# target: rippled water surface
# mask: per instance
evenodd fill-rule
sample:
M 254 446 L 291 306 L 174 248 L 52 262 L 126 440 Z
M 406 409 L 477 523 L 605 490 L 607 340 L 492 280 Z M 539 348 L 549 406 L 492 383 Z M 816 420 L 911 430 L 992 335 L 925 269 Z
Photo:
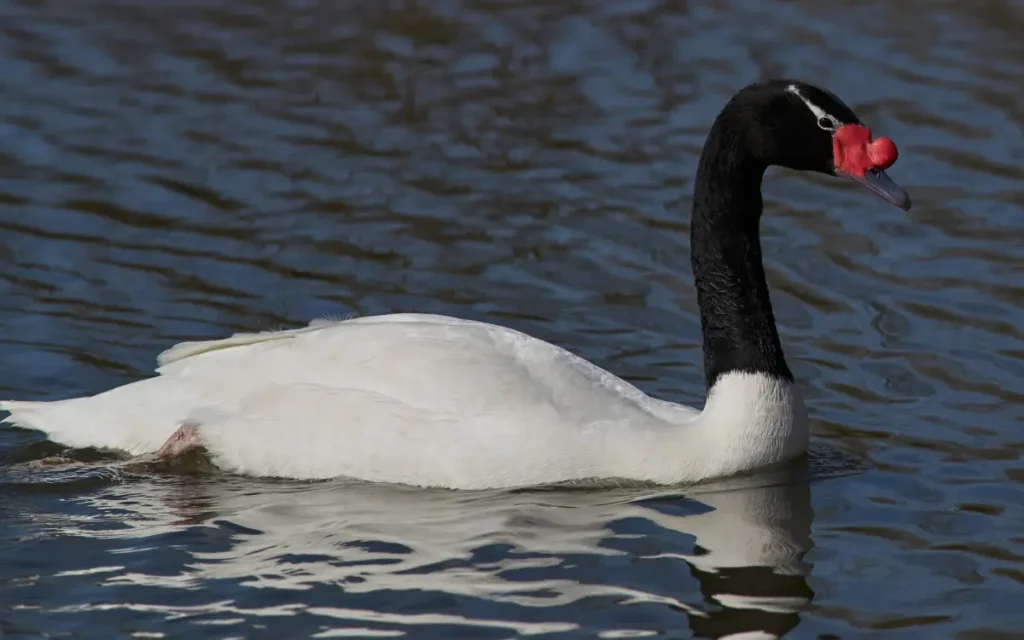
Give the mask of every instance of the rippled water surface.
M 91 393 L 151 375 L 157 353 L 175 342 L 305 323 L 314 317 L 406 311 L 445 313 L 503 323 L 565 346 L 660 396 L 700 406 L 703 396 L 699 325 L 689 263 L 688 230 L 692 175 L 710 121 L 733 90 L 761 76 L 793 75 L 832 88 L 902 151 L 890 174 L 910 190 L 916 206 L 906 215 L 851 185 L 773 169 L 765 183 L 764 253 L 789 364 L 806 389 L 815 438 L 809 462 L 680 494 L 640 488 L 472 493 L 421 491 L 338 482 L 310 484 L 229 478 L 197 462 L 183 469 L 146 468 L 93 451 L 72 452 L 79 466 L 37 469 L 26 464 L 61 451 L 32 431 L 0 430 L 0 632 L 4 637 L 147 638 L 423 637 L 440 638 L 580 637 L 816 637 L 998 638 L 1024 630 L 1024 338 L 1024 106 L 1024 6 L 1011 0 L 811 1 L 483 1 L 153 0 L 148 2 L 22 1 L 0 4 L 0 397 L 47 400 Z

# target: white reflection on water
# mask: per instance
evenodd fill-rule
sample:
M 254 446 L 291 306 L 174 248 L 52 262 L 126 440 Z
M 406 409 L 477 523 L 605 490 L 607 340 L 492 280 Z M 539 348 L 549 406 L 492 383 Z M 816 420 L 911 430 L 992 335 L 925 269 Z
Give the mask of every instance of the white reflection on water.
M 724 637 L 752 630 L 772 638 L 799 623 L 798 613 L 812 598 L 802 557 L 810 546 L 810 485 L 794 481 L 796 471 L 736 479 L 683 494 L 646 489 L 566 490 L 462 493 L 340 482 L 313 484 L 265 483 L 173 477 L 136 479 L 75 500 L 89 515 L 52 514 L 39 532 L 101 543 L 88 579 L 109 588 L 130 587 L 131 599 L 70 603 L 55 610 L 78 615 L 124 610 L 202 625 L 242 625 L 284 617 L 311 616 L 327 635 L 374 635 L 428 628 L 440 633 L 454 626 L 526 635 L 566 632 L 607 637 L 646 635 L 670 622 L 674 628 L 699 630 L 702 637 Z M 144 587 L 193 593 L 211 586 L 208 597 L 177 603 L 150 597 Z M 421 606 L 403 607 L 402 601 L 418 602 L 426 596 L 444 602 L 427 614 Z M 245 598 L 226 595 L 259 590 L 249 607 Z M 52 577 L 84 579 L 81 572 L 60 572 Z M 171 551 L 185 553 L 181 562 L 173 559 Z

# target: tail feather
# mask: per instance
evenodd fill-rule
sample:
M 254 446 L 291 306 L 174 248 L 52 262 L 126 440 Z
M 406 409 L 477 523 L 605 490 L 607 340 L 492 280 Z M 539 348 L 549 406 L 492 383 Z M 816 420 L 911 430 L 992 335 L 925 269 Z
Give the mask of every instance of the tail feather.
M 52 441 L 69 446 L 76 447 L 91 446 L 88 442 L 77 436 L 73 420 L 69 420 L 63 408 L 82 399 L 71 399 L 55 401 L 0 401 L 0 410 L 9 412 L 9 416 L 0 421 L 0 424 L 41 431 Z
M 0 423 L 40 431 L 51 441 L 73 448 L 95 448 L 119 450 L 135 455 L 156 451 L 175 430 L 191 406 L 187 396 L 182 396 L 174 385 L 158 378 L 151 378 L 113 389 L 98 395 L 46 402 L 26 401 L 0 401 L 0 409 L 11 414 Z
M 3 419 L 0 423 L 30 429 L 45 431 L 42 417 L 48 406 L 54 404 L 50 402 L 12 401 L 0 401 L 0 411 L 7 411 L 10 415 Z
M 142 437 L 146 433 L 136 434 L 128 426 L 132 423 L 121 424 L 110 416 L 90 397 L 46 402 L 16 401 L 0 401 L 0 408 L 11 413 L 2 423 L 18 427 L 40 431 L 52 442 L 74 448 L 95 448 L 121 450 L 136 455 L 154 447 Z

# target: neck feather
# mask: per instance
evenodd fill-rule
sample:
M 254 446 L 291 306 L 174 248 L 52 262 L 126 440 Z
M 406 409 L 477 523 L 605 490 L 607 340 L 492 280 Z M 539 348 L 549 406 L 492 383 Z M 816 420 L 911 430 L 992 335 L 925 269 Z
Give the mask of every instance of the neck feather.
M 723 374 L 730 372 L 760 373 L 791 382 L 793 377 L 785 361 L 773 313 L 762 260 L 759 226 L 762 209 L 761 184 L 766 165 L 746 152 L 739 136 L 720 118 L 712 128 L 701 158 L 696 178 L 691 229 L 691 258 L 701 316 L 706 379 L 709 390 Z

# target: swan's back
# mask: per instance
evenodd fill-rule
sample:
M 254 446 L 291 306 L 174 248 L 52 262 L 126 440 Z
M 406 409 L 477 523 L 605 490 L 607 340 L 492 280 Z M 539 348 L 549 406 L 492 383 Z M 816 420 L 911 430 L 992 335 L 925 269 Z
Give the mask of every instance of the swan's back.
M 179 345 L 160 355 L 160 376 L 175 379 L 221 401 L 292 384 L 314 384 L 319 387 L 365 391 L 429 411 L 468 415 L 477 412 L 521 409 L 526 405 L 548 405 L 576 421 L 609 418 L 594 392 L 626 411 L 646 411 L 651 399 L 632 385 L 561 348 L 508 328 L 479 322 L 423 314 L 394 314 L 329 323 L 321 322 L 299 330 L 238 335 L 224 340 Z

